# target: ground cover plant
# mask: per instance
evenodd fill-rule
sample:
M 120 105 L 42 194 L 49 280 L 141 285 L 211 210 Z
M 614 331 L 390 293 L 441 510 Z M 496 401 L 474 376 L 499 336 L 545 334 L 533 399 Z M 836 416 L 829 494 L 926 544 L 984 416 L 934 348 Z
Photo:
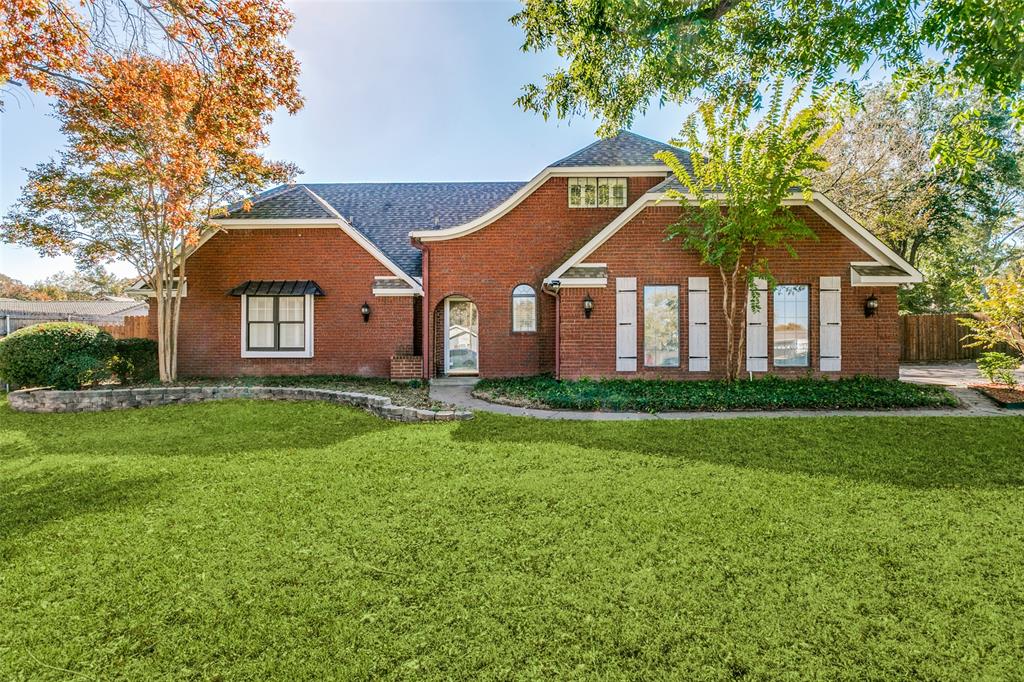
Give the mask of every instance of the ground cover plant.
M 558 381 L 549 376 L 483 380 L 476 385 L 473 395 L 495 402 L 525 406 L 583 410 L 644 411 L 705 411 L 783 409 L 873 409 L 956 406 L 956 398 L 942 387 L 914 384 L 870 377 L 830 380 L 809 378 L 795 379 L 764 378 L 750 381 L 727 382 L 714 380 L 698 381 L 620 380 L 616 379 L 598 380 Z
M 1024 420 L 1008 418 L 831 418 L 673 422 L 548 422 L 483 414 L 469 422 L 403 426 L 330 404 L 231 401 L 110 413 L 49 415 L 14 413 L 0 404 L 0 679 L 494 679 L 527 678 L 673 679 L 1011 679 L 1018 675 L 1024 633 Z

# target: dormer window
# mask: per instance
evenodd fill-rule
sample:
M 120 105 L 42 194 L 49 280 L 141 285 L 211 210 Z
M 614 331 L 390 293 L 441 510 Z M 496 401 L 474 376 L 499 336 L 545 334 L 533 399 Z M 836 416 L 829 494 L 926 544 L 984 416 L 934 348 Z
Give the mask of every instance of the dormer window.
M 622 208 L 626 206 L 627 186 L 627 178 L 569 177 L 568 182 L 568 204 L 570 208 Z

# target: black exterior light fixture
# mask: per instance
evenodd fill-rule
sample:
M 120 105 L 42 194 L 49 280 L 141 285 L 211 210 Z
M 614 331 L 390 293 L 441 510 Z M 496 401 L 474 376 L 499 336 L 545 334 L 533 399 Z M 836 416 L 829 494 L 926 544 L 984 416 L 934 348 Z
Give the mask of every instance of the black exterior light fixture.
M 368 303 L 364 302 L 361 307 L 361 312 L 363 319 L 364 323 L 368 322 L 370 315 L 371 311 L 370 307 Z
M 583 309 L 585 318 L 589 319 L 591 315 L 594 308 L 594 302 L 588 293 L 583 300 Z
M 871 294 L 866 300 L 864 306 L 864 311 L 865 317 L 870 317 L 876 314 L 879 307 L 879 301 L 875 295 Z

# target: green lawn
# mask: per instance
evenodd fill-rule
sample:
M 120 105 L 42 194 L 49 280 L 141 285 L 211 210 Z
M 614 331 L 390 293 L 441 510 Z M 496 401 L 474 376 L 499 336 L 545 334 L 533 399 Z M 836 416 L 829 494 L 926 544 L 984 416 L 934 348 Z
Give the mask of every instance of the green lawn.
M 1024 420 L 1013 418 L 833 418 L 630 423 L 548 422 L 484 415 L 465 423 L 395 425 L 354 410 L 318 403 L 224 402 L 100 414 L 26 415 L 0 405 L 0 679 L 201 680 L 397 678 L 868 679 L 1021 679 L 1024 624 Z

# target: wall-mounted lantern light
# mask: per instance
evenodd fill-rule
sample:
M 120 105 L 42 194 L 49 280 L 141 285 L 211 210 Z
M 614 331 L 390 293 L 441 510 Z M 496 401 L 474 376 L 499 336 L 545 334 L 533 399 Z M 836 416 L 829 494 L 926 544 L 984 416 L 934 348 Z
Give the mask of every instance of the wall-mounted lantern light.
M 368 322 L 370 315 L 371 311 L 370 307 L 368 303 L 364 302 L 361 307 L 361 312 L 364 322 L 364 323 Z
M 879 302 L 877 298 L 873 293 L 866 300 L 864 306 L 864 311 L 865 317 L 870 317 L 876 314 L 879 307 Z
M 594 302 L 589 293 L 583 300 L 583 309 L 585 318 L 589 319 L 594 308 Z

